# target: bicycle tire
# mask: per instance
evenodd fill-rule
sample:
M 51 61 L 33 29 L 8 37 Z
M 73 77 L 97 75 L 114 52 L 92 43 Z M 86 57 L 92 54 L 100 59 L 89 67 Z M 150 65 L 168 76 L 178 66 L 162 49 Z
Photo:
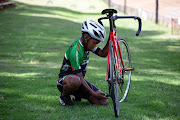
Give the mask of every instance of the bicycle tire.
M 131 78 L 131 70 L 127 71 L 122 71 L 122 73 L 123 83 L 118 84 L 120 85 L 120 89 L 121 93 L 119 96 L 120 98 L 119 102 L 123 102 L 126 98 L 127 97 L 130 86 Z M 119 38 L 121 39 L 118 39 L 121 51 L 123 61 L 125 68 L 129 68 L 133 67 L 131 65 L 131 60 L 130 51 L 127 43 L 125 39 Z M 121 61 L 120 65 L 122 69 L 123 68 L 122 63 Z
M 115 58 L 114 51 L 112 45 L 112 41 L 110 41 L 109 44 L 109 56 L 110 54 L 109 58 L 110 57 L 109 61 L 109 65 L 110 69 L 109 68 L 110 74 L 110 84 L 109 82 L 110 86 L 109 88 L 111 99 L 112 97 L 113 104 L 115 115 L 117 118 L 119 115 L 119 93 L 118 91 L 119 87 L 117 81 L 115 79 L 116 69 L 115 65 L 116 67 Z

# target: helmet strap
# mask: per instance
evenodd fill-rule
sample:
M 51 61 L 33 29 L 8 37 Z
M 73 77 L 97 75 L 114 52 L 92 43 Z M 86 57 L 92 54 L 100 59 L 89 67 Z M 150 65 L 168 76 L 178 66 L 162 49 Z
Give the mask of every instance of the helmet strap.
M 83 40 L 82 43 L 84 47 L 84 51 L 87 51 L 87 42 L 86 44 Z
M 82 43 L 84 46 L 84 51 L 87 51 L 88 42 L 91 40 L 91 38 L 87 40 L 87 42 L 83 41 Z
M 84 46 L 84 51 L 87 51 L 88 42 L 92 39 L 91 38 L 87 39 L 87 41 L 86 43 L 83 37 L 82 43 Z

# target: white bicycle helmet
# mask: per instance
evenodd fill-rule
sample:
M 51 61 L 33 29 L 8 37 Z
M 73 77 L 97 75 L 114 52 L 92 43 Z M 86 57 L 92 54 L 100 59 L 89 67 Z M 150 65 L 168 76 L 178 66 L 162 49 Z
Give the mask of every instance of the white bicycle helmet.
M 106 37 L 106 32 L 103 26 L 100 24 L 92 20 L 88 19 L 87 20 L 83 22 L 81 26 L 81 30 L 82 32 L 86 32 L 89 33 L 90 36 L 95 39 L 100 41 L 104 41 Z

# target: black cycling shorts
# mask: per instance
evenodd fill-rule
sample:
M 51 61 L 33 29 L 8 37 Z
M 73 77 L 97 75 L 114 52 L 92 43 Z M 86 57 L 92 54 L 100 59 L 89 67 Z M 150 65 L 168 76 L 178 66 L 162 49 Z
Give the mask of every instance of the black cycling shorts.
M 81 85 L 78 90 L 73 93 L 72 95 L 74 95 L 76 99 L 82 99 L 80 98 L 89 99 L 90 95 L 85 89 L 84 91 L 84 87 L 83 89 Z M 57 82 L 57 87 L 58 89 L 62 94 L 63 90 L 63 84 L 62 83 L 65 77 L 63 78 L 59 78 Z M 100 90 L 94 86 L 94 85 L 89 82 L 85 80 L 89 86 L 93 91 L 95 91 Z

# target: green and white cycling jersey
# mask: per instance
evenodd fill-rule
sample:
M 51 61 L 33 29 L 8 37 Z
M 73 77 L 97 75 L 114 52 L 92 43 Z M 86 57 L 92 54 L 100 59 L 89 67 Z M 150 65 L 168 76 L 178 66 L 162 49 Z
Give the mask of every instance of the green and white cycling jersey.
M 60 69 L 59 78 L 70 74 L 76 74 L 82 72 L 83 76 L 85 76 L 86 71 L 86 67 L 89 61 L 89 52 L 84 50 L 84 47 L 80 40 L 77 40 L 73 42 L 66 52 L 65 55 L 62 65 L 62 67 Z M 92 51 L 92 52 L 97 53 L 97 47 L 95 47 Z

